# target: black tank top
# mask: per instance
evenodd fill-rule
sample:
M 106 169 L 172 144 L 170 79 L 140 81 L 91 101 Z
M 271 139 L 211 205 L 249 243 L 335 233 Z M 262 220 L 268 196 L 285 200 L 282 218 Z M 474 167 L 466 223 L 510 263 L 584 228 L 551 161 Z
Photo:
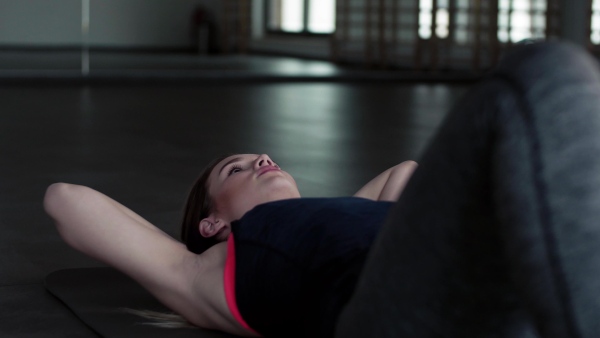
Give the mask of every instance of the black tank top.
M 235 240 L 235 296 L 240 314 L 250 327 L 266 337 L 332 337 L 338 315 L 351 296 L 365 260 L 367 253 L 389 210 L 392 202 L 377 202 L 360 198 L 345 197 L 341 198 L 307 198 L 276 201 L 260 205 L 248 212 L 238 221 L 232 222 L 232 230 Z

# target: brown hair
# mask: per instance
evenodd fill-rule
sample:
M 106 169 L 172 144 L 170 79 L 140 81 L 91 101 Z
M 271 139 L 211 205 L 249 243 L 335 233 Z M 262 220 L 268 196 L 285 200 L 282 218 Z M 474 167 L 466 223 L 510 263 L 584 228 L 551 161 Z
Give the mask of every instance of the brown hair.
M 212 246 L 220 242 L 213 237 L 206 238 L 201 235 L 199 231 L 199 224 L 202 219 L 208 217 L 213 210 L 214 207 L 212 199 L 209 193 L 209 186 L 208 181 L 211 173 L 215 166 L 229 155 L 218 158 L 212 161 L 204 170 L 192 187 L 187 199 L 181 226 L 181 240 L 187 246 L 188 250 L 198 254 L 203 252 Z

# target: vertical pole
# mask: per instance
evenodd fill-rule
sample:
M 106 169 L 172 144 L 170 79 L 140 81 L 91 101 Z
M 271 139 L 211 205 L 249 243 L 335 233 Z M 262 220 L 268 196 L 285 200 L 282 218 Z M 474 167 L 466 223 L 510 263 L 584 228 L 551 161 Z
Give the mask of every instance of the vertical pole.
M 89 38 L 90 16 L 90 0 L 82 0 L 82 21 L 81 25 L 82 33 L 82 44 L 81 65 L 81 69 L 82 75 L 87 76 L 90 70 L 89 47 Z
M 330 55 L 332 62 L 339 62 L 340 47 L 343 34 L 344 34 L 342 26 L 343 26 L 342 21 L 343 10 L 344 2 L 338 0 L 335 4 L 335 29 L 333 33 L 330 38 Z
M 309 2 L 311 1 L 309 0 L 305 0 L 303 6 L 303 32 L 308 32 L 309 16 L 310 6 Z
M 365 22 L 365 38 L 366 54 L 365 59 L 366 57 L 366 63 L 368 67 L 371 67 L 372 59 L 372 43 L 371 28 L 372 24 L 371 20 L 372 2 L 374 0 L 367 0 L 365 13 L 366 17 Z
M 281 30 L 282 22 L 282 1 L 280 0 L 271 0 L 269 5 L 268 3 L 268 7 L 271 12 L 269 15 L 269 19 L 274 18 L 276 25 L 275 23 L 276 30 Z

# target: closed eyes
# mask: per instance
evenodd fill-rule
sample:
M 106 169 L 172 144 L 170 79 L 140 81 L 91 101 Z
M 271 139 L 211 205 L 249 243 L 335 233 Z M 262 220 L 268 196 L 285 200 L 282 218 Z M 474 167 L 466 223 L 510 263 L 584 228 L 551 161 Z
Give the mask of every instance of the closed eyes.
M 228 171 L 228 176 L 230 176 L 236 173 L 241 171 L 242 169 L 240 165 L 234 164 Z

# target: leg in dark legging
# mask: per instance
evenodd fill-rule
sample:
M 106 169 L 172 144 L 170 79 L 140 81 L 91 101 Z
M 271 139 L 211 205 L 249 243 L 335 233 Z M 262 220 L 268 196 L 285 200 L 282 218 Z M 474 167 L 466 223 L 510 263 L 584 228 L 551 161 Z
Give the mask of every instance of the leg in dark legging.
M 600 85 L 596 63 L 589 56 L 569 45 L 552 43 L 519 47 L 504 58 L 498 69 L 469 94 L 449 115 L 422 158 L 420 164 L 372 249 L 353 297 L 339 318 L 336 337 L 535 337 L 597 337 L 600 333 Z

